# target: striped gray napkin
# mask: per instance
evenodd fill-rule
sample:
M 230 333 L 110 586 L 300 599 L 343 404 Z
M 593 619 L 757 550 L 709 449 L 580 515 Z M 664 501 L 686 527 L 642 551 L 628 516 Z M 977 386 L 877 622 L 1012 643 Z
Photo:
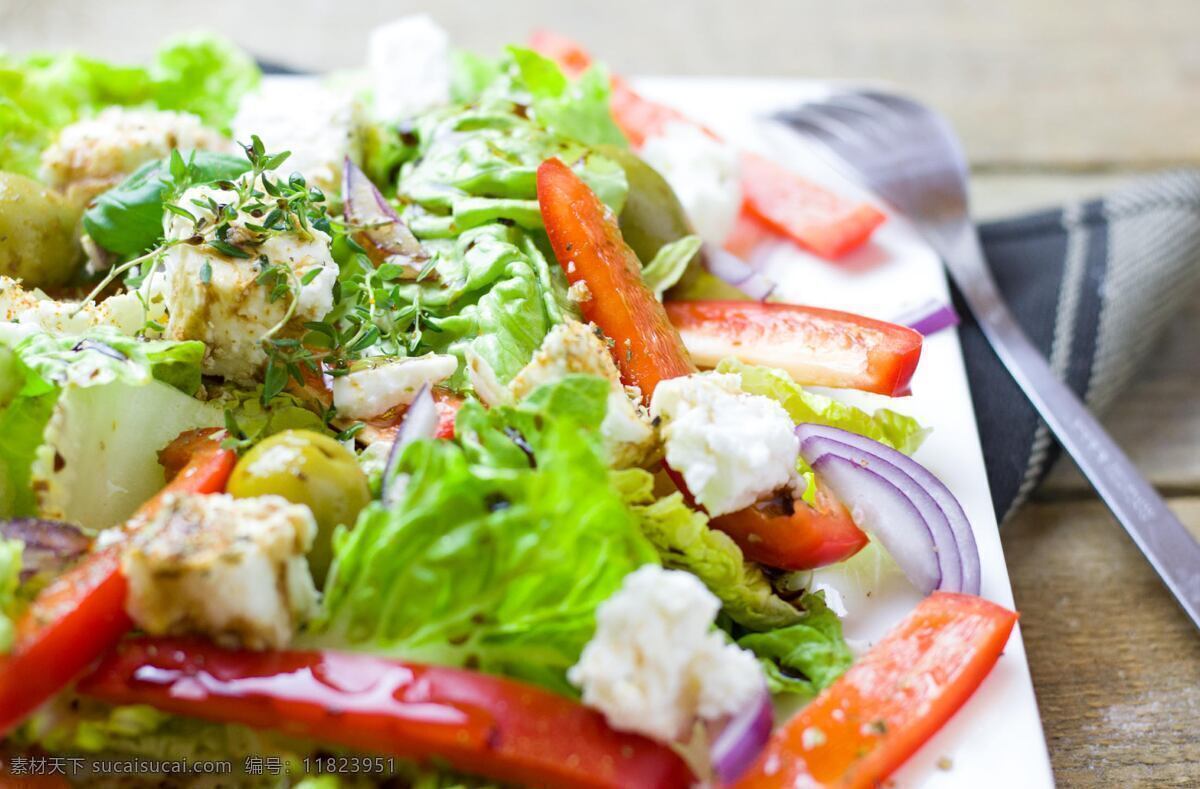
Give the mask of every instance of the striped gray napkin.
M 1102 413 L 1128 385 L 1140 362 L 1150 356 L 1170 317 L 1185 305 L 1200 281 L 1200 171 L 1172 171 L 1143 178 L 1103 198 L 979 226 L 980 235 L 997 284 L 1021 325 L 1050 361 L 1052 368 L 1098 413 Z M 955 303 L 964 319 L 960 332 L 997 517 L 1008 517 L 1041 481 L 1059 452 L 1056 443 L 989 346 L 956 292 Z

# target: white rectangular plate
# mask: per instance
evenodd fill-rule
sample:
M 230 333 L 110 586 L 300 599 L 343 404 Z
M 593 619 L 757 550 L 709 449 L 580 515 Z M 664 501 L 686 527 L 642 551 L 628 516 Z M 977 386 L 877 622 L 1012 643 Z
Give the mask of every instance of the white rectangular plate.
M 1054 785 L 1022 640 L 1018 627 L 994 670 L 960 712 L 893 777 L 897 787 L 1019 787 L 1033 789 Z M 871 395 L 837 395 L 869 409 L 883 405 L 914 416 L 934 430 L 915 457 L 944 481 L 958 497 L 972 522 L 981 557 L 984 597 L 1011 608 L 1013 599 L 993 509 L 957 332 L 944 331 L 927 338 L 910 397 L 895 400 Z M 821 260 L 787 243 L 776 244 L 764 257 L 764 272 L 780 284 L 776 293 L 783 301 L 844 309 L 888 320 L 927 300 L 948 301 L 947 282 L 937 255 L 910 229 L 891 216 L 864 247 L 836 263 Z M 644 78 L 635 81 L 645 95 L 678 108 L 739 146 L 758 151 L 843 194 L 858 193 L 793 133 L 766 118 L 772 112 L 827 93 L 828 85 L 792 80 L 701 78 Z M 846 635 L 857 646 L 877 640 L 918 602 L 919 594 L 900 579 L 876 590 L 870 600 L 846 598 Z

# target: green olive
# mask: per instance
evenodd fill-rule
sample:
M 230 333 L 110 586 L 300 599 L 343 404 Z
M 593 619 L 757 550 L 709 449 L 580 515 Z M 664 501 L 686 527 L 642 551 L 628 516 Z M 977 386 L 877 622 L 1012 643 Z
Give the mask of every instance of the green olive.
M 657 171 L 631 151 L 613 146 L 602 146 L 600 152 L 616 162 L 624 169 L 629 186 L 627 199 L 619 218 L 620 229 L 625 240 L 643 264 L 649 263 L 662 246 L 694 232 L 679 200 L 667 182 Z
M 237 499 L 271 494 L 278 495 L 294 503 L 308 506 L 316 520 L 318 532 L 309 556 L 310 567 L 317 584 L 322 585 L 332 559 L 332 532 L 337 525 L 353 526 L 359 513 L 370 500 L 368 482 L 353 454 L 333 438 L 308 430 L 287 430 L 268 437 L 248 451 L 238 462 L 231 476 L 226 490 Z
M 0 274 L 24 280 L 27 285 L 34 287 L 50 287 L 64 284 L 75 274 L 82 257 L 76 230 L 79 212 L 69 205 L 60 194 L 27 177 L 14 173 L 0 172 Z

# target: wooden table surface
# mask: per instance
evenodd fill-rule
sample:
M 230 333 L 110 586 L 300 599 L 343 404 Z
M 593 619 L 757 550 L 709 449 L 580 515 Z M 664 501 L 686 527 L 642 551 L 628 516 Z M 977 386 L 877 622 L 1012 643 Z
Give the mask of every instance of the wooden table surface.
M 554 0 L 441 0 L 437 3 L 299 0 L 178 4 L 146 0 L 101 3 L 0 0 L 0 46 L 16 50 L 73 46 L 110 57 L 141 58 L 166 34 L 199 28 L 216 29 L 276 60 L 317 69 L 354 65 L 361 55 L 364 32 L 373 24 L 413 10 L 430 9 L 462 45 L 490 51 L 540 25 L 575 34 L 625 73 L 778 75 L 889 80 L 947 111 L 962 133 L 978 175 L 973 188 L 979 214 L 995 216 L 1099 192 L 1135 173 L 1162 166 L 1200 165 L 1200 4 L 1192 0 L 927 0 L 923 2 L 796 0 L 659 2 L 619 0 L 577 5 Z M 1061 786 L 1197 786 L 1200 777 L 1200 639 L 1131 543 L 1076 473 L 1061 468 L 1002 532 L 1055 774 Z M 1200 533 L 1200 304 L 1198 292 L 1144 367 L 1138 382 L 1104 420 L 1192 530 Z

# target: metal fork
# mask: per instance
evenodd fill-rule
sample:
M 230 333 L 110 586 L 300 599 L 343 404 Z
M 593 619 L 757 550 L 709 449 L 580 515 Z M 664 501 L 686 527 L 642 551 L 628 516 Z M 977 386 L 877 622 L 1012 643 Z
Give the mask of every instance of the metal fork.
M 827 99 L 777 114 L 776 118 L 820 144 L 835 165 L 887 203 L 912 224 L 940 255 L 992 347 L 1048 426 L 1137 545 L 1196 626 L 1200 628 L 1200 546 L 1074 393 L 1055 376 L 1044 358 L 1023 332 L 1004 302 L 987 265 L 969 212 L 966 158 L 947 120 L 917 101 L 875 90 L 838 93 Z

